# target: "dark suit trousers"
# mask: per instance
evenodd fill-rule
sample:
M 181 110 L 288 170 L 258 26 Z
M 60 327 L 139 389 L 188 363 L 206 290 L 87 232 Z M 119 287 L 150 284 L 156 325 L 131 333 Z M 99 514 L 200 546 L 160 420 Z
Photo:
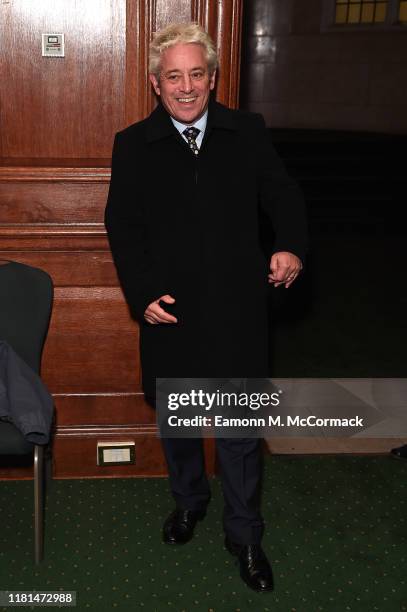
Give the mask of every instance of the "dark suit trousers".
M 262 470 L 261 440 L 254 438 L 244 438 L 234 439 L 216 438 L 216 447 L 221 477 L 224 500 L 223 524 L 225 532 L 232 541 L 242 545 L 260 542 L 263 530 L 263 521 L 260 511 L 260 485 Z M 162 443 L 168 466 L 171 490 L 178 507 L 195 511 L 205 510 L 210 498 L 210 488 L 205 471 L 203 445 L 202 439 L 163 438 Z

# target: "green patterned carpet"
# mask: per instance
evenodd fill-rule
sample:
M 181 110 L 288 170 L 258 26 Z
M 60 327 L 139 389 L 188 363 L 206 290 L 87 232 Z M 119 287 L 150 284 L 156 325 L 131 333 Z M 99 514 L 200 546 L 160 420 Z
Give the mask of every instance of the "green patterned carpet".
M 166 479 L 54 480 L 48 493 L 45 560 L 37 569 L 32 562 L 33 535 L 31 530 L 32 482 L 1 482 L 0 590 L 77 590 L 77 610 L 121 610 L 223 612 L 253 611 L 292 612 L 398 611 L 407 610 L 406 489 L 407 462 L 390 457 L 281 457 L 266 458 L 263 501 L 263 512 L 267 522 L 264 545 L 274 569 L 275 591 L 270 594 L 255 594 L 240 581 L 234 559 L 224 550 L 221 521 L 222 497 L 218 480 L 213 478 L 213 497 L 206 520 L 198 525 L 194 539 L 183 547 L 172 548 L 161 542 L 161 524 L 173 507 Z

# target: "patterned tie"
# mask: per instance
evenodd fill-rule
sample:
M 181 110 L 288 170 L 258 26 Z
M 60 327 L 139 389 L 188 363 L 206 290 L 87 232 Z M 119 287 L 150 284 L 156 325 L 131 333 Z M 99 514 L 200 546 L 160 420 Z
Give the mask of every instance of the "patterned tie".
M 187 138 L 188 143 L 191 150 L 195 155 L 198 155 L 199 151 L 199 149 L 197 145 L 196 140 L 197 137 L 200 132 L 200 130 L 194 127 L 188 127 L 183 131 L 183 135 Z

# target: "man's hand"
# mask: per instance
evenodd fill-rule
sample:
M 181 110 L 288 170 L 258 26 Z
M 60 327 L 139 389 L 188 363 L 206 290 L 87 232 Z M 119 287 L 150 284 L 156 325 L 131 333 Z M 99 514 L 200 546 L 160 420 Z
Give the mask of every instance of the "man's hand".
M 270 268 L 271 272 L 268 276 L 268 282 L 274 284 L 275 288 L 283 283 L 287 289 L 297 277 L 303 267 L 300 259 L 295 255 L 289 252 L 277 252 L 271 257 L 270 264 Z
M 172 304 L 176 301 L 173 297 L 167 294 L 167 295 L 162 296 L 148 306 L 144 313 L 144 317 L 147 322 L 151 324 L 172 323 L 177 323 L 177 319 L 172 315 L 166 312 L 159 304 L 160 300 L 168 304 Z

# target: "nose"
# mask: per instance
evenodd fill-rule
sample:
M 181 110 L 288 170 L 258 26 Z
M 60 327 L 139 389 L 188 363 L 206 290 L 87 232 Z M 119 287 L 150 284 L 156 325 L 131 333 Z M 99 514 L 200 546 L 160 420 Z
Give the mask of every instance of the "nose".
M 184 74 L 182 78 L 181 86 L 181 90 L 186 93 L 190 93 L 191 92 L 193 88 L 192 85 L 192 81 L 189 75 L 190 74 Z

